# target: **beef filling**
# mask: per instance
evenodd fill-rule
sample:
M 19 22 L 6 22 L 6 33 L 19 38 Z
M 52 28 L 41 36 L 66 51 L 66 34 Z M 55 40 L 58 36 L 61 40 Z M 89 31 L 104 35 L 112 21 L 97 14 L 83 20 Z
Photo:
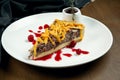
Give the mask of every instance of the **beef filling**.
M 66 33 L 65 38 L 60 44 L 55 37 L 51 35 L 50 35 L 52 39 L 55 43 L 57 45 L 53 45 L 49 40 L 47 44 L 41 43 L 38 44 L 37 49 L 37 53 L 41 53 L 49 50 L 56 47 L 61 44 L 67 42 L 76 38 L 80 36 L 80 30 L 78 29 L 71 29 Z

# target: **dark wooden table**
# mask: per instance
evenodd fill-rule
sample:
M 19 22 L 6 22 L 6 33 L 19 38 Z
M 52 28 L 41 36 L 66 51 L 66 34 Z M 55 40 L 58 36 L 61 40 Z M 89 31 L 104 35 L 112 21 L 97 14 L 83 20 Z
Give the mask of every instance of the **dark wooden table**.
M 4 54 L 3 57 L 5 56 L 2 61 L 2 65 L 0 67 L 0 80 L 120 80 L 120 42 L 120 0 L 96 0 L 95 2 L 88 5 L 81 9 L 82 13 L 83 14 L 94 18 L 100 21 L 106 25 L 111 31 L 113 35 L 114 39 L 113 45 L 109 51 L 108 50 L 107 54 L 100 58 L 94 61 L 84 65 L 61 69 L 51 69 L 39 67 L 32 66 L 27 64 L 25 64 L 11 57 L 7 54 Z

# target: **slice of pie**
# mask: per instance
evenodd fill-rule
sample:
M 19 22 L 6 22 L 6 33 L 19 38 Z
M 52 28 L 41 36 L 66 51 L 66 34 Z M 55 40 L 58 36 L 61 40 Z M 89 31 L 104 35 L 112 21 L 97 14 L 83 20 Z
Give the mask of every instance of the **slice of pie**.
M 33 46 L 29 51 L 30 51 L 30 55 L 29 58 L 31 59 L 35 59 L 46 56 L 47 55 L 51 54 L 62 48 L 63 48 L 70 44 L 71 41 L 79 42 L 80 41 L 83 39 L 84 29 L 85 28 L 83 24 L 77 23 L 73 21 L 69 22 L 69 21 L 60 20 L 56 19 L 55 20 L 50 26 L 50 27 L 45 29 L 45 33 L 44 31 L 39 38 L 38 36 L 36 42 Z

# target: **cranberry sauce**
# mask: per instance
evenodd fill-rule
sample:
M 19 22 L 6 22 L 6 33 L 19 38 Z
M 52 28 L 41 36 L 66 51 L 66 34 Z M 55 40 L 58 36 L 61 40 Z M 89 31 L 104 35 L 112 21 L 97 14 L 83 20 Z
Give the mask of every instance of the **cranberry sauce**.
M 69 57 L 71 57 L 73 55 L 69 53 L 65 53 L 62 55 Z
M 61 55 L 62 51 L 60 50 L 59 50 L 54 53 L 56 53 L 55 60 L 58 61 L 62 60 Z
M 50 54 L 46 56 L 40 58 L 34 59 L 32 60 L 40 60 L 47 61 L 45 60 L 51 59 L 51 58 L 53 54 Z

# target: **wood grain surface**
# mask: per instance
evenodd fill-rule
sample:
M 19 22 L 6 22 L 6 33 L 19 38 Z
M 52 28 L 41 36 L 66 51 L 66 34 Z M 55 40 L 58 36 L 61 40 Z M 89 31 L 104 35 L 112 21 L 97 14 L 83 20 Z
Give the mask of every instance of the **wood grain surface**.
M 98 20 L 105 24 L 111 31 L 113 35 L 114 39 L 113 44 L 111 48 L 107 53 L 107 54 L 98 59 L 94 61 L 84 65 L 67 68 L 57 69 L 51 69 L 39 67 L 32 66 L 27 64 L 25 64 L 11 57 L 7 54 L 3 54 L 3 57 L 2 64 L 0 67 L 0 80 L 120 80 L 120 42 L 120 0 L 96 0 L 96 1 L 87 5 L 83 8 L 81 9 L 82 13 L 83 14 L 89 16 Z

